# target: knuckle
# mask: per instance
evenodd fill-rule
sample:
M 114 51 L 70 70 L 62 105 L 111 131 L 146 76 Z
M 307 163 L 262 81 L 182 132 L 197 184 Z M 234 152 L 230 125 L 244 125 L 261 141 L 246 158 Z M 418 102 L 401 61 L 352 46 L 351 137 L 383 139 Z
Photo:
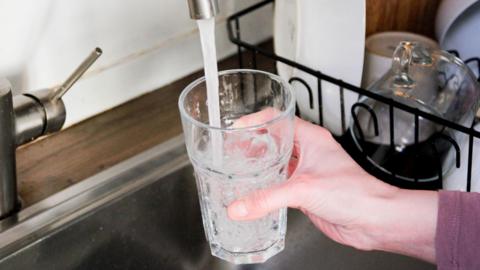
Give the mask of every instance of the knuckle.
M 253 200 L 256 207 L 261 209 L 262 210 L 269 210 L 271 206 L 269 199 L 268 193 L 264 190 L 259 190 L 255 192 L 253 196 Z
M 311 188 L 310 185 L 309 181 L 300 176 L 301 177 L 299 177 L 293 181 L 291 181 L 289 182 L 290 188 L 292 191 L 292 192 L 304 194 L 305 192 Z
M 333 139 L 333 135 L 332 134 L 328 129 L 321 127 L 320 127 L 318 131 L 319 131 L 320 136 L 323 138 L 329 139 Z

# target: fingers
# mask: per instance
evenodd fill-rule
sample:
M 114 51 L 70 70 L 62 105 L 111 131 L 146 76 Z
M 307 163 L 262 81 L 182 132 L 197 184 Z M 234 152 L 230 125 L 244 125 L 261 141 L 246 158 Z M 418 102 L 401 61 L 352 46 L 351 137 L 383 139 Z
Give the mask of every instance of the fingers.
M 287 172 L 288 177 L 291 177 L 294 173 L 298 166 L 298 160 L 297 156 L 293 155 L 292 156 L 289 162 L 288 167 L 287 166 L 288 172 Z
M 313 145 L 317 144 L 328 143 L 334 141 L 333 137 L 329 131 L 321 126 L 317 125 L 296 117 L 295 120 L 295 140 L 300 146 L 307 145 Z
M 329 131 L 324 128 L 301 119 L 296 116 L 294 120 L 295 138 L 295 147 L 294 151 L 297 151 L 305 145 L 310 146 L 314 144 L 322 144 L 329 143 L 334 140 Z M 235 121 L 232 127 L 235 128 L 241 128 L 250 127 L 265 123 L 276 118 L 281 112 L 273 108 L 269 107 L 257 112 L 243 116 Z M 286 126 L 286 122 L 268 127 L 268 131 L 272 136 L 280 138 L 284 136 Z
M 306 189 L 301 189 L 296 186 L 298 186 L 295 181 L 289 181 L 281 185 L 268 189 L 256 191 L 251 195 L 232 203 L 227 210 L 230 218 L 236 220 L 251 220 L 260 218 L 275 210 L 286 207 L 295 207 L 297 208 L 301 206 L 306 194 Z
M 231 126 L 234 128 L 242 128 L 254 126 L 265 123 L 273 119 L 281 113 L 280 111 L 270 107 L 267 108 L 262 110 L 248 115 L 243 116 L 235 121 L 233 125 Z
M 324 128 L 306 121 L 295 116 L 295 133 L 296 141 L 300 142 L 309 141 L 314 139 L 331 138 L 330 132 Z M 254 126 L 267 122 L 273 119 L 278 116 L 282 112 L 270 107 L 258 112 L 243 116 L 235 121 L 232 127 L 235 128 L 242 128 Z M 278 130 L 279 134 L 274 134 L 280 136 L 281 136 L 281 130 Z

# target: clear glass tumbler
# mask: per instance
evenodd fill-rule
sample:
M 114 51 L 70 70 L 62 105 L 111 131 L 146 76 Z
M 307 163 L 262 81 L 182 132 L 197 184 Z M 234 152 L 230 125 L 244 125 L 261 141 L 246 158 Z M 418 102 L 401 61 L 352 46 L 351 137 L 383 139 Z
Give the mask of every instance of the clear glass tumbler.
M 205 78 L 200 78 L 189 85 L 182 93 L 179 100 L 179 106 L 188 154 L 194 168 L 205 232 L 213 255 L 236 264 L 253 263 L 261 263 L 283 250 L 286 230 L 286 208 L 276 211 L 261 219 L 253 221 L 234 221 L 229 218 L 226 211 L 229 204 L 236 199 L 261 189 L 284 182 L 287 178 L 287 167 L 291 156 L 293 144 L 295 101 L 290 85 L 276 75 L 254 70 L 230 70 L 219 73 L 221 127 L 213 127 L 209 125 L 207 95 Z

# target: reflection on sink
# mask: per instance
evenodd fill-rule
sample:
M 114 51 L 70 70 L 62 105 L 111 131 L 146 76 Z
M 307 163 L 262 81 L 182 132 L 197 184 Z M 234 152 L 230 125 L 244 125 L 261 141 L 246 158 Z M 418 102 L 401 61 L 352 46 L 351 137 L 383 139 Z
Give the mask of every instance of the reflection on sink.
M 289 216 L 286 249 L 263 265 L 236 266 L 212 257 L 204 236 L 193 173 L 186 157 L 181 138 L 177 138 L 164 145 L 151 150 L 87 180 L 25 210 L 2 226 L 7 228 L 0 235 L 0 269 L 203 269 L 207 270 L 228 269 L 410 269 L 435 269 L 434 266 L 405 257 L 377 252 L 362 252 L 336 244 L 325 237 L 299 212 L 290 209 Z

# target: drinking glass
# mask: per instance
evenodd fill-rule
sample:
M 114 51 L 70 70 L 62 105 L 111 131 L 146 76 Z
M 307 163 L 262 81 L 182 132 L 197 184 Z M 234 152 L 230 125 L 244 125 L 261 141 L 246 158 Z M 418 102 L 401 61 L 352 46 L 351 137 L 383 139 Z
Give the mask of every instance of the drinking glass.
M 254 70 L 230 70 L 219 73 L 219 91 L 221 127 L 215 127 L 209 124 L 206 82 L 204 78 L 198 79 L 184 89 L 179 100 L 179 106 L 188 154 L 194 168 L 204 227 L 213 255 L 236 264 L 253 263 L 261 263 L 283 250 L 286 230 L 286 208 L 275 211 L 260 219 L 252 221 L 233 221 L 227 215 L 227 206 L 235 200 L 258 190 L 282 183 L 287 179 L 287 167 L 292 153 L 294 130 L 295 99 L 289 84 L 276 75 Z

